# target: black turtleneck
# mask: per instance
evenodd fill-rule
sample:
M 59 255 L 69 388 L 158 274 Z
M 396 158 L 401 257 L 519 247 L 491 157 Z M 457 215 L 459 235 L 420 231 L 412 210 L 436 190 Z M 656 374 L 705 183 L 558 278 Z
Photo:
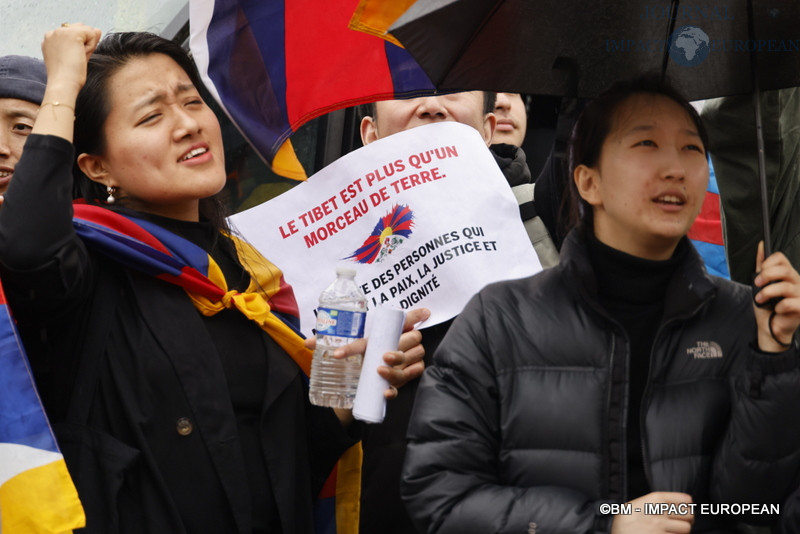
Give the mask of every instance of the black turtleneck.
M 629 384 L 626 442 L 627 446 L 627 499 L 636 498 L 651 491 L 644 470 L 642 445 L 641 408 L 649 373 L 650 359 L 653 343 L 662 319 L 666 292 L 669 281 L 686 252 L 686 247 L 679 246 L 671 258 L 663 261 L 648 260 L 630 255 L 601 243 L 591 234 L 588 239 L 590 259 L 596 273 L 599 302 L 609 315 L 622 326 L 629 340 L 629 358 L 627 368 L 618 365 L 612 372 L 623 373 L 618 379 Z M 621 408 L 622 396 L 611 400 L 619 404 Z M 619 443 L 612 442 L 612 448 L 619 447 Z

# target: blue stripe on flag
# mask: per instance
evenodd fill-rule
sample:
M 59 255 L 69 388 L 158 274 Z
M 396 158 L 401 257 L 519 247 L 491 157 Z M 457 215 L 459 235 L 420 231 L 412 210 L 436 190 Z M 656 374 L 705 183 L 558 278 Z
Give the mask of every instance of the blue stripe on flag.
M 422 94 L 435 89 L 434 85 L 420 68 L 408 51 L 387 41 L 385 45 L 386 56 L 390 69 L 396 97 L 408 97 L 417 94 Z
M 708 273 L 725 278 L 730 279 L 730 275 L 727 263 L 726 254 L 724 246 L 697 240 L 691 240 L 704 262 Z
M 0 359 L 0 442 L 20 444 L 54 452 L 58 450 L 42 408 L 33 380 L 24 351 L 18 338 L 7 305 L 0 305 Z
M 240 2 L 236 0 L 216 0 L 211 21 L 207 31 L 207 44 L 209 56 L 208 76 L 212 81 L 226 110 L 247 140 L 263 155 L 271 161 L 284 141 L 291 132 L 286 111 L 286 83 L 284 51 L 283 1 Z M 257 35 L 252 32 L 251 20 L 268 26 L 269 31 L 260 31 Z

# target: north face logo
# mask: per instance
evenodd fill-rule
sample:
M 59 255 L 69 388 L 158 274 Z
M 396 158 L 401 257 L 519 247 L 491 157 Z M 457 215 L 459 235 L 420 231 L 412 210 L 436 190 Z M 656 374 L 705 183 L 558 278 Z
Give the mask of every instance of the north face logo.
M 718 343 L 711 341 L 697 341 L 696 346 L 687 348 L 687 354 L 692 356 L 695 359 L 715 359 L 723 357 L 722 349 Z

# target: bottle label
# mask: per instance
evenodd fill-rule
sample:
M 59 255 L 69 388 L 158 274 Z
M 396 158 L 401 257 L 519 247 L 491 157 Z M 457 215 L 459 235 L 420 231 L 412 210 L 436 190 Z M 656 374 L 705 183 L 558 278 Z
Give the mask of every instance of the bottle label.
M 366 314 L 365 312 L 350 311 L 320 307 L 317 311 L 316 331 L 318 335 L 322 335 L 353 338 L 355 339 L 364 337 L 364 329 Z

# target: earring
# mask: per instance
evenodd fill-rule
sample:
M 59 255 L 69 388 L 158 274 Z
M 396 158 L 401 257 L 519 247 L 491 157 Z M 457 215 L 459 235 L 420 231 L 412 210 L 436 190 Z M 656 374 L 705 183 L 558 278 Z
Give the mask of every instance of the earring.
M 106 202 L 109 204 L 113 204 L 116 200 L 113 194 L 115 190 L 115 188 L 114 187 L 109 185 L 107 188 L 108 198 L 107 196 Z

